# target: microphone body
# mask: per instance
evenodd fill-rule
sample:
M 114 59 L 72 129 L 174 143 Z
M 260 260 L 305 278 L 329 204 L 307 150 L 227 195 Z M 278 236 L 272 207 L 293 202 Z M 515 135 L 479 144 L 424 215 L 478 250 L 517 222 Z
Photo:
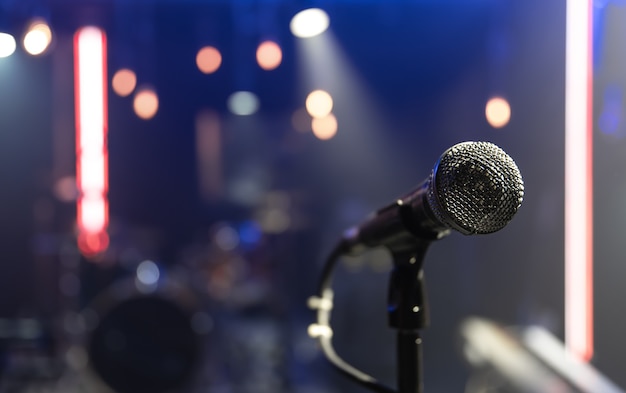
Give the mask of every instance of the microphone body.
M 346 231 L 343 237 L 349 253 L 357 253 L 366 248 L 385 246 L 395 251 L 401 251 L 406 248 L 414 247 L 416 241 L 430 241 L 442 238 L 454 230 L 467 235 L 492 233 L 504 227 L 513 217 L 521 205 L 524 188 L 521 175 L 514 161 L 500 148 L 490 142 L 464 142 L 453 146 L 444 152 L 436 163 L 429 176 L 412 191 L 385 207 L 377 211 L 361 224 Z

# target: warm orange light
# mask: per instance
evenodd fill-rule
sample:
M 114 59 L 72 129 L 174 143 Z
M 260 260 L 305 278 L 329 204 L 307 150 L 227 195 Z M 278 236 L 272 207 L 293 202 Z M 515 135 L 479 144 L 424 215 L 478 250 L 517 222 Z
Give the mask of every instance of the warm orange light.
M 133 104 L 134 110 L 138 117 L 147 120 L 153 118 L 156 114 L 158 110 L 159 104 L 158 96 L 154 90 L 150 88 L 144 88 L 136 93 Z
M 511 115 L 511 110 L 510 105 L 507 100 L 501 97 L 495 97 L 490 99 L 487 103 L 485 108 L 485 112 L 486 118 L 490 125 L 495 128 L 501 128 L 505 126 L 509 123 Z
M 49 48 L 52 40 L 52 32 L 47 23 L 42 20 L 35 20 L 30 25 L 23 39 L 23 46 L 28 53 L 35 56 L 42 54 Z
M 315 90 L 308 95 L 306 99 L 306 108 L 308 112 L 312 117 L 323 118 L 330 114 L 332 110 L 333 106 L 333 100 L 330 94 L 323 90 Z
M 196 58 L 196 62 L 197 66 L 202 73 L 209 74 L 213 73 L 217 71 L 221 65 L 222 61 L 222 57 L 220 51 L 214 47 L 210 46 L 205 46 L 198 51 Z
M 331 113 L 325 117 L 317 118 L 313 118 L 311 123 L 313 132 L 315 136 L 319 139 L 323 140 L 327 140 L 332 138 L 336 135 L 338 127 L 337 121 L 335 116 Z
M 257 61 L 260 67 L 265 70 L 272 70 L 277 68 L 281 64 L 282 60 L 282 51 L 280 47 L 277 43 L 270 41 L 266 41 L 261 43 L 257 49 L 256 55 Z
M 136 75 L 132 70 L 128 69 L 119 69 L 114 75 L 112 79 L 112 87 L 116 94 L 122 97 L 128 96 L 135 90 L 137 80 Z

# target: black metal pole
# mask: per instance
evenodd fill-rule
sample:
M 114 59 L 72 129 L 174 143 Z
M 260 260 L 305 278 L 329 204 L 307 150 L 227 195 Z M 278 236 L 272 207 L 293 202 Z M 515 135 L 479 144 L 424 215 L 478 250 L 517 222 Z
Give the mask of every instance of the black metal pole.
M 422 268 L 423 258 L 429 243 L 425 242 L 419 242 L 409 249 L 393 252 L 394 264 L 390 279 L 388 304 L 389 320 L 390 327 L 397 329 L 397 380 L 399 393 L 423 393 L 423 368 L 422 341 L 419 331 L 428 325 L 428 308 Z
M 397 336 L 397 366 L 398 364 L 397 379 L 398 389 L 399 393 L 422 393 L 423 389 L 422 340 L 418 331 L 398 331 Z

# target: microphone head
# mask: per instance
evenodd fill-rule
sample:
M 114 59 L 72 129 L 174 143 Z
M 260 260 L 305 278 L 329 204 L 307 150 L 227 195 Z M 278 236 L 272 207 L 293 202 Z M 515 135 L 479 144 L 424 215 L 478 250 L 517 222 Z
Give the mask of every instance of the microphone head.
M 523 181 L 517 165 L 505 152 L 493 143 L 485 142 L 465 142 L 453 146 L 444 152 L 436 164 L 431 174 L 427 192 L 427 201 L 437 219 L 446 225 L 465 234 L 486 234 L 500 230 L 511 220 L 521 205 L 524 191 Z

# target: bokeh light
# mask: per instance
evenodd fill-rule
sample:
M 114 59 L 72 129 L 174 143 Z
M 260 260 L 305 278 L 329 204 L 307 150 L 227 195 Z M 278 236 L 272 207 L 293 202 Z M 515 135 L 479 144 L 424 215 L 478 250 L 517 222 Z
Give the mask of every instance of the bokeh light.
M 261 229 L 264 233 L 273 234 L 277 234 L 282 233 L 288 230 L 291 224 L 291 218 L 286 210 L 279 208 L 271 207 L 273 208 L 264 209 L 258 212 L 256 218 L 259 223 Z
M 254 93 L 246 91 L 240 91 L 232 94 L 228 99 L 227 105 L 230 111 L 234 114 L 242 116 L 252 115 L 258 111 L 260 105 L 258 97 Z
M 144 88 L 137 91 L 135 96 L 133 104 L 134 110 L 138 117 L 147 120 L 153 118 L 156 114 L 158 110 L 159 104 L 158 96 L 154 90 L 150 88 Z
M 293 114 L 291 119 L 293 128 L 298 132 L 305 133 L 311 131 L 311 121 L 312 119 L 308 112 L 305 108 L 298 108 Z
M 260 241 L 262 236 L 261 229 L 256 221 L 252 220 L 248 220 L 250 221 L 245 221 L 240 224 L 238 231 L 240 242 L 246 245 L 256 245 Z
M 213 73 L 217 71 L 221 65 L 222 61 L 222 56 L 220 52 L 217 48 L 210 46 L 205 46 L 198 51 L 196 58 L 196 63 L 198 68 L 201 72 L 205 74 L 209 74 Z
M 16 48 L 16 43 L 15 39 L 11 34 L 5 33 L 0 33 L 0 58 L 4 58 L 10 56 L 15 52 Z
M 282 51 L 279 45 L 272 41 L 264 41 L 258 46 L 256 54 L 257 62 L 262 69 L 269 71 L 277 68 L 281 64 L 282 60 Z
M 216 245 L 221 249 L 227 251 L 231 251 L 237 248 L 240 241 L 239 234 L 236 229 L 231 226 L 227 225 L 222 225 L 215 233 L 213 239 Z
M 102 231 L 102 232 L 93 233 L 89 232 L 83 232 L 78 235 L 77 241 L 77 245 L 82 254 L 88 256 L 94 256 L 108 248 L 110 241 L 109 237 L 107 232 Z
M 88 356 L 86 350 L 82 346 L 74 345 L 67 349 L 65 356 L 65 359 L 68 365 L 73 369 L 77 371 L 81 370 L 87 367 L 88 363 Z
M 25 51 L 34 56 L 42 54 L 48 49 L 52 41 L 52 32 L 48 24 L 40 20 L 32 22 L 29 27 L 28 30 L 23 39 L 23 44 Z
M 290 29 L 293 35 L 300 38 L 309 38 L 321 34 L 328 29 L 330 22 L 328 14 L 320 8 L 310 8 L 302 11 L 296 14 L 292 19 L 290 23 Z
M 338 127 L 337 120 L 335 116 L 331 113 L 326 116 L 327 117 L 315 118 L 312 119 L 312 130 L 314 134 L 318 139 L 323 140 L 327 140 L 332 138 L 336 135 Z
M 136 273 L 136 277 L 139 282 L 144 285 L 149 286 L 155 285 L 158 281 L 160 276 L 160 271 L 158 266 L 153 261 L 147 260 L 140 263 L 137 268 Z
M 306 101 L 306 107 L 307 111 L 312 117 L 317 118 L 322 118 L 327 116 L 332 111 L 333 105 L 333 100 L 330 94 L 323 90 L 315 90 L 308 95 Z
M 78 191 L 76 185 L 76 180 L 74 176 L 64 176 L 56 181 L 54 185 L 54 194 L 59 201 L 66 202 L 72 202 L 76 200 L 78 195 Z
M 115 93 L 122 97 L 128 96 L 135 90 L 137 80 L 135 72 L 129 69 L 119 69 L 114 75 L 112 79 L 112 87 Z
M 507 125 L 509 122 L 511 114 L 511 109 L 509 104 L 507 100 L 501 97 L 493 97 L 487 102 L 485 110 L 486 119 L 491 126 L 495 128 L 501 128 Z

